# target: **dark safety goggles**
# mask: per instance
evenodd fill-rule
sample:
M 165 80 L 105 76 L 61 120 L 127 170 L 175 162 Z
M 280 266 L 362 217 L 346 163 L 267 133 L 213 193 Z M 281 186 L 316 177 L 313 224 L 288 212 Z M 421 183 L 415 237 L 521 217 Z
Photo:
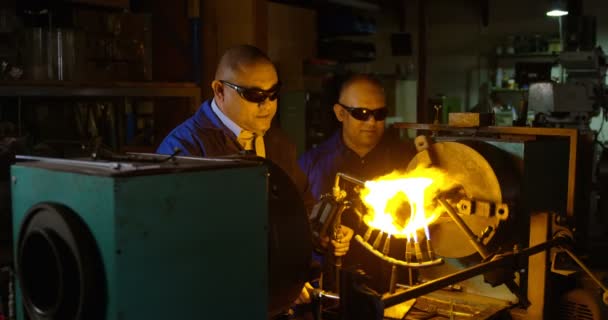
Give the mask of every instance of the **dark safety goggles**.
M 269 90 L 263 90 L 259 88 L 248 88 L 237 85 L 224 80 L 220 80 L 221 83 L 231 88 L 237 92 L 242 98 L 250 102 L 255 103 L 261 103 L 268 99 L 272 102 L 278 98 L 280 87 L 281 86 L 280 82 L 275 85 Z
M 388 108 L 384 107 L 378 109 L 372 110 L 366 108 L 356 107 L 352 107 L 344 105 L 338 102 L 338 106 L 339 105 L 349 112 L 350 115 L 354 118 L 361 121 L 366 121 L 373 115 L 376 121 L 381 121 L 385 120 L 388 114 Z

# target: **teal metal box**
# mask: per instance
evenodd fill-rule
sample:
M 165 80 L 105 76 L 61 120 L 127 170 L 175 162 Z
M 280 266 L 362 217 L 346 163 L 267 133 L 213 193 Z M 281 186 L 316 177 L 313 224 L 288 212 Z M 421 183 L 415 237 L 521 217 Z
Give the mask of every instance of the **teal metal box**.
M 269 183 L 270 169 L 259 162 L 233 161 L 196 161 L 190 164 L 182 159 L 183 166 L 150 166 L 113 168 L 111 163 L 100 167 L 49 162 L 28 162 L 11 167 L 13 214 L 17 268 L 24 305 L 32 318 L 71 320 L 85 315 L 86 319 L 226 319 L 234 317 L 235 307 L 248 319 L 267 319 L 269 307 L 269 243 L 268 234 L 269 190 L 277 187 Z M 62 224 L 48 221 L 49 210 L 80 217 L 72 222 Z M 55 241 L 71 223 L 73 229 L 71 235 Z M 310 245 L 298 245 L 300 251 L 310 256 Z M 42 202 L 52 207 L 40 207 L 28 216 L 28 212 Z M 283 265 L 289 270 L 292 263 L 305 264 L 303 259 Z M 18 308 L 19 319 L 24 319 L 23 308 Z M 94 242 L 92 247 L 83 246 L 89 239 Z M 79 234 L 81 229 L 88 229 L 88 236 Z M 95 260 L 96 250 L 100 258 Z M 98 273 L 92 276 L 85 272 Z M 288 296 L 295 293 L 283 292 Z

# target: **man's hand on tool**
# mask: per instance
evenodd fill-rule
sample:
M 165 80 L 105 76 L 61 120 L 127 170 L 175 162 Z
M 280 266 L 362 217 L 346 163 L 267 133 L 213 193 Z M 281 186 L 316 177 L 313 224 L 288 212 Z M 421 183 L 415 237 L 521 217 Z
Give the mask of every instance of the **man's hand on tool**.
M 354 230 L 341 224 L 339 231 L 338 229 L 338 233 L 337 240 L 332 240 L 331 243 L 333 247 L 333 252 L 336 257 L 344 256 L 348 252 L 351 240 L 354 234 Z

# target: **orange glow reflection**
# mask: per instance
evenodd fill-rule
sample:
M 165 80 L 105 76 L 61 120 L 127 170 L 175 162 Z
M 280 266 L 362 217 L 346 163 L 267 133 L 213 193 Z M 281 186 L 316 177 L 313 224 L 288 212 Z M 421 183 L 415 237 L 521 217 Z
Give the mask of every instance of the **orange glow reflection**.
M 419 168 L 407 173 L 394 172 L 372 181 L 367 181 L 361 193 L 361 198 L 369 210 L 363 219 L 367 225 L 399 238 L 416 238 L 416 231 L 424 228 L 436 220 L 442 213 L 442 209 L 433 203 L 433 195 L 441 188 L 449 184 L 444 173 L 436 168 Z

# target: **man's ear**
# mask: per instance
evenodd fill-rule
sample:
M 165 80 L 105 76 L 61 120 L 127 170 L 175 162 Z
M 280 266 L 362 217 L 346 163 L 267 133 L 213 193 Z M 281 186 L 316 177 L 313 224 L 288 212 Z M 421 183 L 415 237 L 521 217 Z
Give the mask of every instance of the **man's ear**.
M 338 104 L 334 104 L 333 109 L 337 119 L 339 122 L 343 122 L 344 118 L 344 109 Z
M 219 81 L 217 80 L 213 80 L 211 84 L 212 89 L 214 94 L 214 99 L 215 97 L 216 101 L 223 101 L 224 99 L 224 88 L 223 84 Z

